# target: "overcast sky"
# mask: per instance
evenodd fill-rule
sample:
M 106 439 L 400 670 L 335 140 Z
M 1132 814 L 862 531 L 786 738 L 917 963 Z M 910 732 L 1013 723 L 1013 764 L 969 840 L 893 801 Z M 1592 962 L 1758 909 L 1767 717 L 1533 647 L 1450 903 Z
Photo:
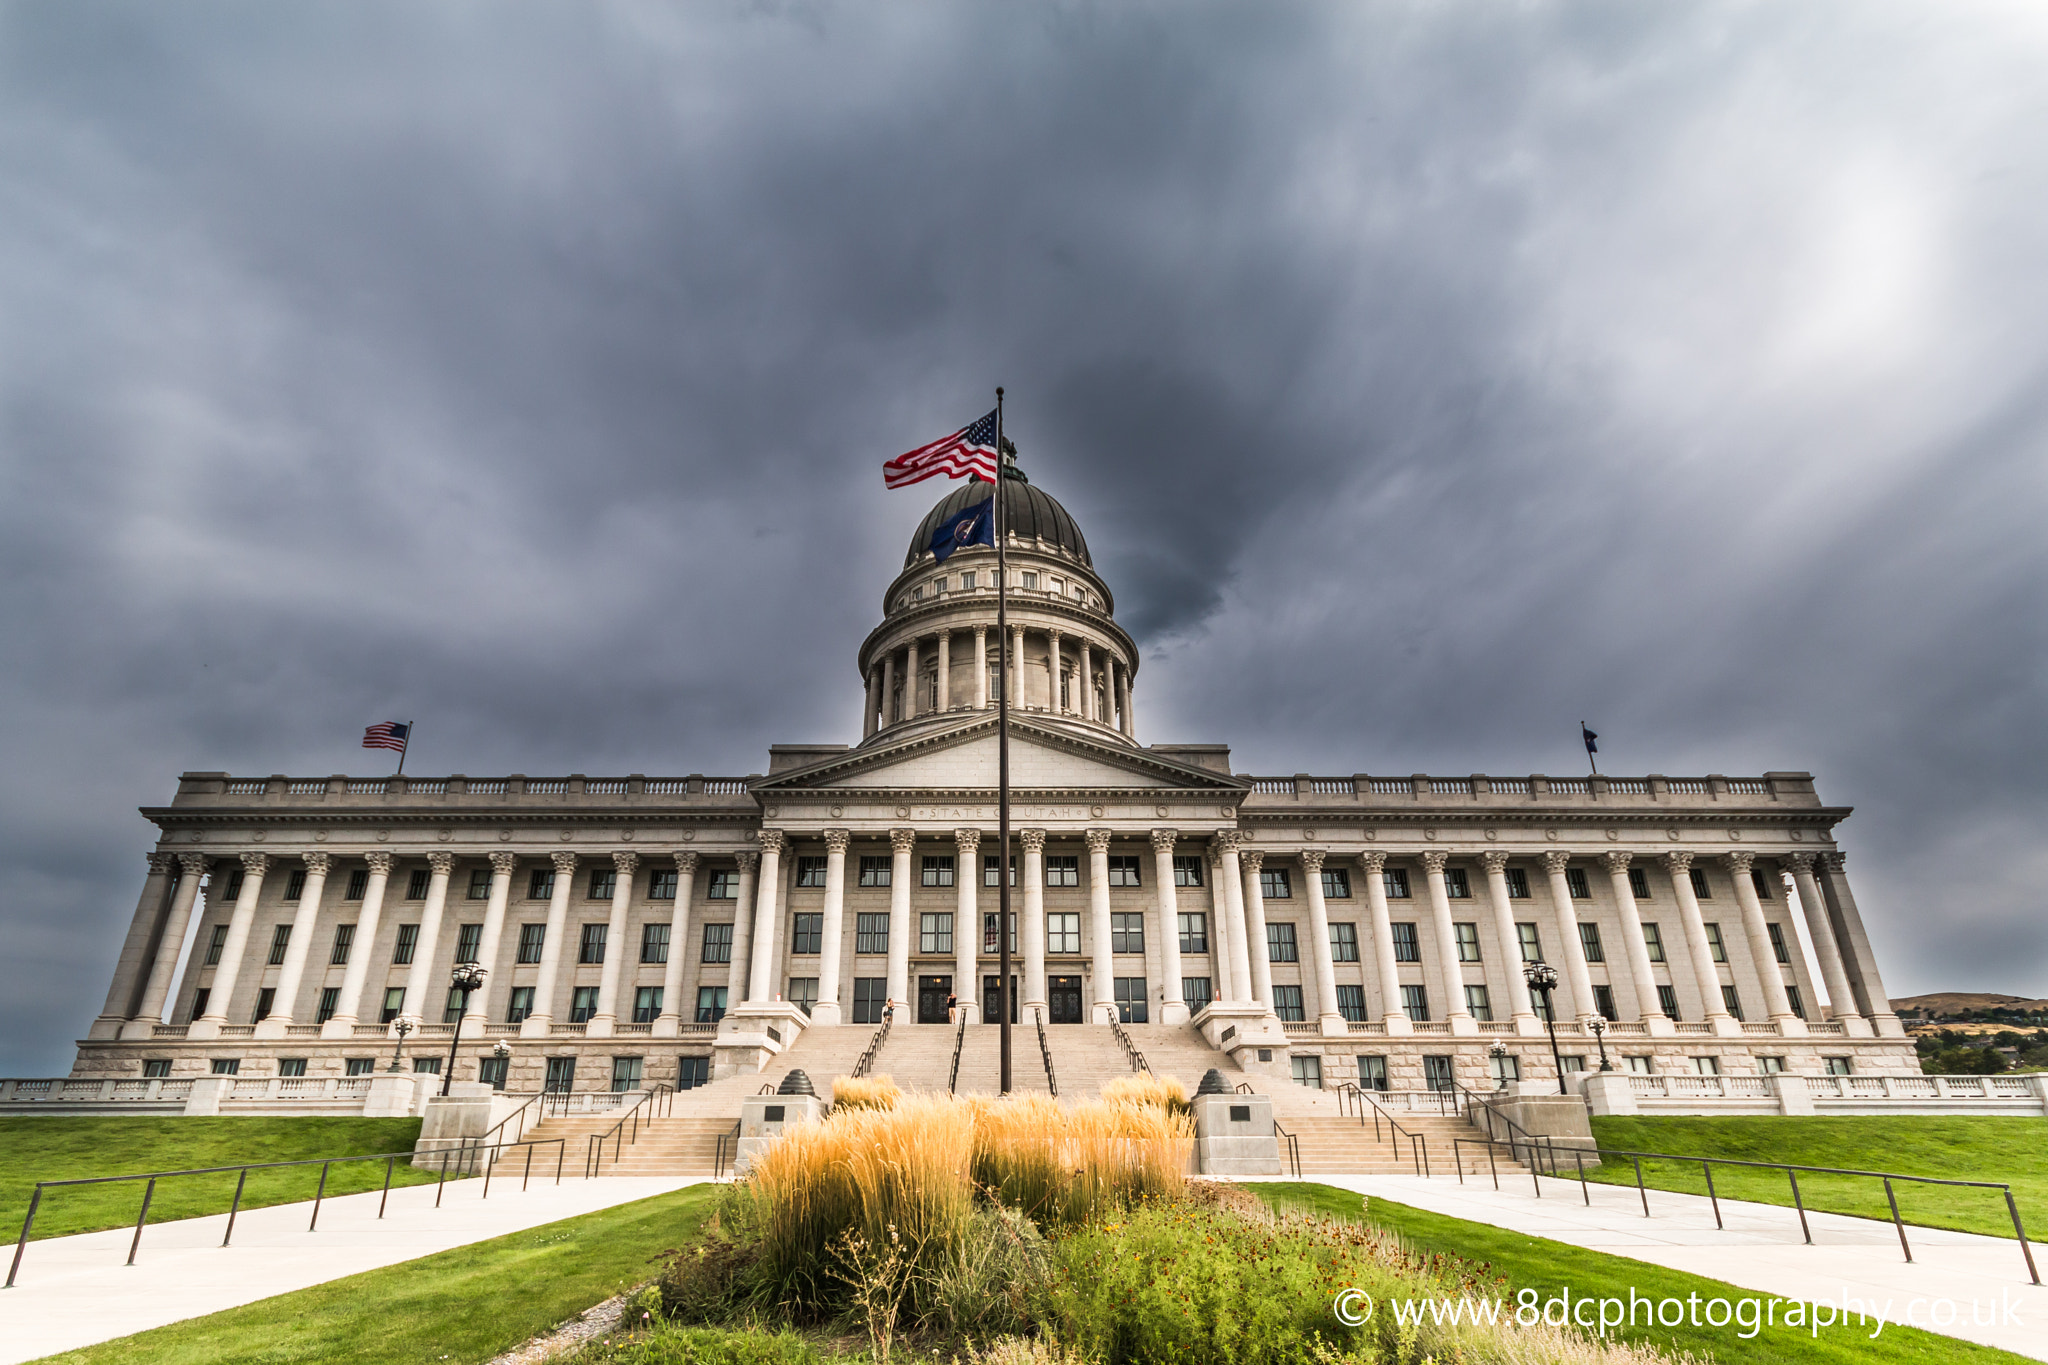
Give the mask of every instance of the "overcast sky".
M 2047 993 L 2048 375 L 2048 12 L 2037 3 L 1415 4 L 124 4 L 0 3 L 0 759 L 0 1075 L 60 1075 L 101 1000 L 153 838 L 134 808 L 169 800 L 179 771 L 385 773 L 389 758 L 356 747 L 366 723 L 416 719 L 409 772 L 758 773 L 770 743 L 858 738 L 857 647 L 937 485 L 886 493 L 879 462 L 979 415 L 1003 382 L 1024 468 L 1076 515 L 1144 653 L 1136 701 L 1142 740 L 1229 742 L 1240 772 L 1578 773 L 1583 717 L 1616 774 L 1812 770 L 1825 800 L 1858 808 L 1840 834 L 1890 989 Z

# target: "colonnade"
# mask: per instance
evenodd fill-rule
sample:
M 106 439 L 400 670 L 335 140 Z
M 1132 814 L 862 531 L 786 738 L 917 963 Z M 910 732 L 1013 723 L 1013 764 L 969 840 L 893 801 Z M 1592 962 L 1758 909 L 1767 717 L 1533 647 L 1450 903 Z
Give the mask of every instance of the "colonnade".
M 942 628 L 927 636 L 916 636 L 883 653 L 867 670 L 863 738 L 895 723 L 962 708 L 987 709 L 994 705 L 996 661 L 989 642 L 992 627 L 978 624 L 970 628 Z M 1044 710 L 1109 726 L 1134 739 L 1130 667 L 1120 656 L 1083 635 L 1013 624 L 1009 629 L 1009 702 L 1014 709 L 1025 706 L 1027 671 L 1041 674 L 1047 700 Z M 971 636 L 972 688 L 970 697 L 954 698 L 951 677 L 955 635 Z M 1025 664 L 1027 641 L 1044 643 L 1043 663 Z

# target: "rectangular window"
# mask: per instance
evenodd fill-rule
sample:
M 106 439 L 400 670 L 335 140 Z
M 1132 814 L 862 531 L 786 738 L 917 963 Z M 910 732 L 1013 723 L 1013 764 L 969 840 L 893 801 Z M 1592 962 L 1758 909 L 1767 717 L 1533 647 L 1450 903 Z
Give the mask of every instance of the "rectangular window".
M 1078 855 L 1047 855 L 1045 859 L 1045 885 L 1049 887 L 1075 887 L 1079 886 Z
M 489 898 L 492 875 L 487 869 L 475 869 L 471 873 L 467 889 L 467 899 L 474 901 L 483 901 Z
M 1651 895 L 1646 870 L 1641 867 L 1629 867 L 1628 876 L 1632 897 L 1638 900 L 1649 899 Z
M 919 952 L 926 954 L 944 954 L 953 952 L 953 915 L 948 912 L 922 912 L 920 916 L 920 937 Z
M 1582 1054 L 1566 1054 L 1561 1059 L 1561 1070 L 1568 1075 L 1582 1072 L 1586 1070 L 1586 1057 Z
M 389 1024 L 403 1012 L 406 991 L 404 987 L 387 987 L 384 994 L 379 1023 Z
M 479 1082 L 490 1085 L 495 1091 L 503 1091 L 507 1086 L 510 1057 L 487 1056 L 479 1059 L 478 1076 Z
M 1297 985 L 1277 985 L 1272 986 L 1274 1012 L 1282 1022 L 1303 1022 L 1305 1018 L 1302 999 L 1301 987 Z
M 534 965 L 542 961 L 546 930 L 546 923 L 528 923 L 520 925 L 515 965 Z
M 337 1012 L 340 992 L 338 987 L 323 987 L 320 992 L 316 1013 L 315 1025 L 324 1025 Z
M 272 1013 L 275 997 L 275 988 L 265 987 L 259 989 L 256 1006 L 251 1020 L 252 1024 L 260 1022 Z
M 1191 1015 L 1197 1015 L 1209 1006 L 1212 1000 L 1212 986 L 1211 979 L 1207 977 L 1182 977 L 1183 1000 Z
M 729 964 L 731 960 L 733 933 L 734 926 L 730 923 L 708 923 L 703 926 L 701 961 L 706 964 Z
M 1121 854 L 1107 857 L 1108 882 L 1111 887 L 1136 887 L 1141 886 L 1140 857 Z
M 1744 1016 L 1737 988 L 1732 985 L 1722 985 L 1721 990 L 1724 1006 L 1729 1015 L 1737 1021 L 1743 1020 Z
M 1786 1059 L 1782 1056 L 1759 1056 L 1755 1058 L 1759 1074 L 1766 1075 L 1772 1075 L 1783 1074 L 1786 1070 Z
M 283 899 L 287 902 L 296 902 L 302 899 L 306 873 L 304 869 L 293 869 L 288 874 Z
M 1661 930 L 1656 922 L 1644 922 L 1641 927 L 1649 960 L 1654 963 L 1662 963 L 1666 961 L 1665 949 L 1661 939 Z
M 814 1011 L 818 997 L 818 977 L 793 977 L 788 979 L 786 997 L 790 1003 L 797 1005 L 807 1016 Z
M 205 1013 L 210 997 L 210 992 L 209 988 L 202 987 L 195 990 L 190 1014 L 187 1022 L 201 1018 Z
M 1294 1082 L 1298 1085 L 1319 1090 L 1322 1088 L 1321 1057 L 1317 1055 L 1303 1055 L 1291 1057 L 1291 1067 Z
M 852 1018 L 853 1024 L 880 1024 L 887 1001 L 886 990 L 887 981 L 885 977 L 854 978 Z
M 856 934 L 855 951 L 857 955 L 882 955 L 888 953 L 889 927 L 889 916 L 884 913 L 859 913 L 856 918 Z
M 1695 1074 L 1714 1076 L 1721 1074 L 1718 1057 L 1708 1056 L 1696 1056 L 1691 1059 Z
M 306 1058 L 278 1058 L 278 1076 L 285 1078 L 303 1078 L 306 1073 Z
M 1802 1020 L 1806 1020 L 1807 1016 L 1799 988 L 1795 985 L 1788 984 L 1785 988 L 1787 994 L 1789 1007 L 1794 1015 Z
M 1507 1081 L 1515 1081 L 1520 1079 L 1519 1058 L 1512 1054 L 1493 1057 L 1489 1053 L 1490 1070 L 1496 1082 Z
M 826 884 L 827 859 L 822 856 L 811 856 L 807 855 L 796 858 L 797 868 L 795 885 L 800 888 L 813 887 L 823 888 Z
M 1712 897 L 1711 889 L 1705 871 L 1699 867 L 1689 868 L 1689 877 L 1696 899 L 1708 899 Z
M 1385 1055 L 1358 1055 L 1357 1062 L 1360 1089 L 1385 1092 L 1389 1087 Z
M 1359 985 L 1340 985 L 1336 989 L 1338 1013 L 1347 1021 L 1361 1023 L 1366 1021 L 1366 1000 L 1363 987 Z
M 1321 871 L 1321 883 L 1323 894 L 1326 899 L 1347 899 L 1351 897 L 1351 892 L 1348 871 L 1342 868 L 1326 868 Z
M 608 934 L 608 923 L 593 922 L 581 925 L 579 940 L 578 963 L 582 965 L 602 964 L 605 960 Z
M 1518 866 L 1505 869 L 1504 875 L 1509 897 L 1513 899 L 1529 899 L 1530 895 L 1526 871 Z
M 1590 899 L 1591 895 L 1586 872 L 1583 868 L 1567 868 L 1565 873 L 1569 897 L 1573 899 Z
M 669 959 L 671 925 L 666 923 L 648 923 L 643 925 L 639 959 L 642 964 L 666 964 Z
M 713 870 L 708 877 L 706 896 L 708 900 L 738 900 L 740 875 L 737 870 L 729 869 Z
M 428 892 L 430 876 L 428 869 L 414 869 L 409 876 L 405 900 L 422 900 Z
M 1708 943 L 1711 960 L 1716 963 L 1724 963 L 1728 961 L 1725 944 L 1722 937 L 1719 923 L 1709 922 L 1703 925 Z
M 1149 1002 L 1146 979 L 1142 977 L 1116 977 L 1113 982 L 1114 999 L 1120 1022 L 1143 1024 L 1149 1022 Z
M 1266 927 L 1270 962 L 1295 962 L 1299 960 L 1295 924 L 1283 922 L 1270 922 Z
M 822 950 L 823 913 L 798 913 L 793 916 L 792 934 L 790 952 L 794 955 L 819 955 Z
M 1382 879 L 1384 894 L 1388 899 L 1407 899 L 1411 896 L 1407 871 L 1402 868 L 1388 868 L 1383 870 Z
M 1660 1012 L 1670 1019 L 1675 1021 L 1680 1019 L 1679 1007 L 1674 987 L 1670 985 L 1658 985 L 1657 990 Z
M 1750 873 L 1753 886 L 1758 897 L 1763 900 L 1769 900 L 1773 898 L 1771 879 L 1761 867 L 1752 866 Z
M 452 987 L 448 990 L 444 1005 L 442 1024 L 456 1024 L 464 1014 L 465 1004 L 463 994 L 460 990 Z
M 890 855 L 860 855 L 858 885 L 862 887 L 890 887 L 892 879 L 892 859 Z
M 1000 887 L 1000 855 L 988 854 L 983 857 L 982 885 L 986 887 Z M 1012 887 L 1017 886 L 1017 857 L 1013 854 L 1010 859 L 1009 880 Z
M 368 876 L 368 870 L 361 868 L 351 870 L 344 892 L 344 899 L 351 901 L 362 901 L 366 896 Z
M 729 989 L 723 986 L 701 986 L 698 991 L 695 1021 L 699 1023 L 716 1023 L 725 1016 Z
M 1476 923 L 1468 922 L 1460 922 L 1453 925 L 1458 961 L 1463 962 L 1480 962 L 1482 958 Z
M 360 1076 L 374 1074 L 376 1058 L 372 1057 L 345 1059 L 345 1076 Z
M 1078 954 L 1081 950 L 1080 915 L 1076 913 L 1050 913 L 1046 915 L 1047 929 L 1046 951 L 1050 954 Z
M 1288 870 L 1284 868 L 1262 868 L 1259 874 L 1261 896 L 1265 899 L 1291 899 L 1291 883 Z
M 950 887 L 955 885 L 955 855 L 924 855 L 921 861 L 921 885 L 928 887 Z
M 1617 1018 L 1612 988 L 1608 985 L 1596 984 L 1593 988 L 1595 1011 L 1604 1019 L 1614 1022 Z
M 1421 962 L 1416 926 L 1413 922 L 1393 922 L 1391 926 L 1395 962 Z
M 413 962 L 417 946 L 419 931 L 419 924 L 400 924 L 397 928 L 392 961 L 394 965 L 409 965 Z
M 1454 1069 L 1453 1058 L 1447 1055 L 1425 1055 L 1423 1059 L 1425 1088 L 1434 1091 L 1442 1091 L 1449 1090 L 1454 1082 Z
M 1824 1058 L 1825 1074 L 1831 1076 L 1847 1076 L 1852 1074 L 1852 1059 L 1847 1056 L 1829 1056 Z
M 612 869 L 593 869 L 590 874 L 586 895 L 587 900 L 610 900 L 615 894 L 617 882 L 616 871 Z
M 662 1012 L 664 988 L 657 986 L 641 986 L 636 988 L 632 1019 L 634 1024 L 649 1024 L 655 1021 Z
M 225 923 L 213 926 L 203 965 L 208 966 L 217 966 L 222 957 L 230 926 Z
M 479 960 L 481 937 L 483 926 L 479 924 L 460 924 L 458 928 L 454 961 L 459 964 L 473 964 Z
M 1205 912 L 1177 912 L 1177 924 L 1181 952 L 1191 954 L 1206 954 L 1208 950 Z
M 293 927 L 289 924 L 281 924 L 274 927 L 268 958 L 268 965 L 281 965 L 285 960 L 288 950 Z
M 576 1062 L 576 1058 L 572 1056 L 546 1058 L 544 1090 L 550 1093 L 569 1093 L 573 1090 Z
M 1141 954 L 1145 951 L 1144 942 L 1144 917 L 1142 913 L 1116 912 L 1111 915 L 1112 931 L 1112 952 L 1118 954 Z
M 1531 1009 L 1536 1019 L 1540 1022 L 1549 1023 L 1555 1020 L 1554 997 L 1549 998 L 1531 991 Z
M 1468 985 L 1463 986 L 1467 1013 L 1477 1022 L 1490 1022 L 1492 1018 L 1488 988 L 1484 985 Z
M 1466 871 L 1461 868 L 1446 868 L 1443 874 L 1445 881 L 1447 899 L 1470 899 L 1469 883 Z
M 506 1020 L 507 1024 L 520 1024 L 532 1013 L 535 990 L 533 986 L 521 986 L 512 988 L 510 995 L 510 1002 Z
M 239 1074 L 239 1059 L 233 1058 L 216 1058 L 210 1060 L 211 1074 L 218 1075 L 233 1076 Z
M 998 953 L 1000 949 L 997 939 L 997 913 L 985 911 L 982 915 L 982 952 L 990 954 Z M 1010 950 L 1014 955 L 1018 950 L 1017 925 L 1017 914 L 1013 911 L 1010 917 Z M 984 1022 L 998 1022 L 994 1017 Z M 992 994 L 985 998 L 992 999 Z
M 600 997 L 600 988 L 593 986 L 580 986 L 573 989 L 569 1023 L 585 1023 L 597 1013 Z
M 975 591 L 977 580 L 977 571 L 964 571 L 961 576 L 961 591 Z
M 1331 939 L 1332 957 L 1334 962 L 1356 962 L 1360 960 L 1357 930 L 1357 924 L 1333 922 L 1329 925 Z
M 1539 930 L 1537 924 L 1529 922 L 1517 922 L 1516 930 L 1521 959 L 1525 963 L 1542 961 Z
M 1181 855 L 1175 854 L 1173 858 L 1175 885 L 1179 887 L 1198 887 L 1204 885 L 1203 876 L 1203 858 L 1199 855 Z
M 706 1056 L 683 1056 L 678 1059 L 678 1074 L 677 1089 L 686 1090 L 700 1087 L 708 1084 L 710 1080 L 710 1058 Z
M 1407 1017 L 1413 1022 L 1426 1022 L 1430 1019 L 1426 988 L 1422 985 L 1402 985 L 1401 990 L 1403 1009 Z
M 555 881 L 555 872 L 549 868 L 535 868 L 530 873 L 527 899 L 538 901 L 551 899 Z
M 1653 1058 L 1648 1055 L 1629 1055 L 1624 1057 L 1625 1070 L 1630 1073 L 1639 1074 L 1653 1074 Z
M 676 898 L 678 886 L 678 872 L 674 869 L 663 870 L 655 869 L 650 872 L 647 896 L 648 900 L 665 901 L 672 901 Z
M 1021 576 L 1021 587 L 1026 590 L 1036 590 L 1038 586 L 1038 574 L 1031 571 L 1022 571 Z
M 1578 923 L 1577 928 L 1585 960 L 1590 963 L 1605 962 L 1604 951 L 1597 924 L 1583 921 Z
M 1781 964 L 1789 964 L 1791 960 L 1782 924 L 1771 922 L 1766 925 L 1775 961 Z

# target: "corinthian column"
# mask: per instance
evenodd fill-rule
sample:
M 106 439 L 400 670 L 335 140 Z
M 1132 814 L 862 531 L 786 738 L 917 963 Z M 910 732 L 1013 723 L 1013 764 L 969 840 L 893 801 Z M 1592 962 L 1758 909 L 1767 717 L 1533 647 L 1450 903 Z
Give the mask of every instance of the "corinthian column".
M 1245 849 L 1239 855 L 1241 882 L 1241 911 L 1252 1000 L 1270 1012 L 1273 1008 L 1270 957 L 1262 890 L 1260 882 L 1264 853 L 1256 849 Z
M 978 960 L 982 931 L 977 894 L 978 882 L 977 854 L 981 835 L 978 829 L 960 828 L 953 831 L 956 848 L 955 986 L 954 991 L 962 1017 L 976 1023 L 980 1022 L 974 1011 L 979 985 Z M 999 935 L 1005 926 L 998 926 Z
M 1792 1011 L 1769 935 L 1768 926 L 1750 876 L 1755 854 L 1747 851 L 1735 851 L 1726 856 L 1744 923 L 1745 935 L 1765 1006 L 1772 1020 L 1778 1024 L 1782 1034 L 1805 1035 L 1804 1025 Z
M 1234 835 L 1231 831 L 1219 831 L 1210 844 L 1212 904 L 1222 956 L 1220 978 L 1217 984 L 1223 1003 L 1250 1005 L 1254 999 L 1245 934 L 1240 866 Z
M 739 874 L 732 941 L 729 951 L 728 978 L 728 1009 L 748 1000 L 747 988 L 750 971 L 754 923 L 760 882 L 758 875 L 760 855 L 756 850 L 742 850 L 735 855 Z
M 1385 853 L 1370 850 L 1357 856 L 1366 890 L 1384 1026 L 1389 1035 L 1412 1034 L 1413 1029 L 1402 1005 L 1400 984 L 1384 880 Z
M 689 943 L 690 914 L 694 893 L 694 881 L 700 862 L 700 856 L 695 850 L 676 850 L 673 855 L 677 868 L 676 897 L 672 905 L 669 953 L 664 972 L 662 1009 L 654 1022 L 652 1037 L 678 1037 L 683 1017 L 683 982 Z
M 323 1027 L 322 1037 L 349 1038 L 362 1012 L 370 963 L 376 951 L 376 936 L 393 858 L 389 852 L 374 851 L 365 855 L 369 873 L 364 897 L 357 914 L 357 925 L 338 998 L 340 1007 Z
M 1310 917 L 1310 948 L 1318 995 L 1318 1021 L 1320 1032 L 1326 1036 L 1341 1036 L 1347 1033 L 1347 1024 L 1337 1007 L 1335 975 L 1326 905 L 1322 885 L 1322 870 L 1325 859 L 1324 849 L 1307 849 L 1300 853 Z
M 1833 1016 L 1850 1036 L 1870 1036 L 1869 1026 L 1859 1014 L 1835 935 L 1828 918 L 1825 902 L 1813 874 L 1815 859 L 1813 854 L 1801 851 L 1788 855 L 1783 861 L 1792 873 L 1808 935 L 1819 963 Z
M 914 637 L 907 643 L 904 682 L 904 697 L 903 718 L 907 720 L 917 717 L 923 710 L 919 672 L 919 641 Z
M 1465 1000 L 1462 967 L 1458 954 L 1444 873 L 1448 855 L 1439 851 L 1429 851 L 1422 854 L 1440 973 L 1447 998 L 1444 1015 L 1454 1033 L 1469 1033 L 1477 1031 Z
M 412 962 L 407 975 L 404 1013 L 417 1023 L 440 1022 L 428 1014 L 428 997 L 438 980 L 435 962 L 438 936 L 445 911 L 445 904 L 453 860 L 452 852 L 434 851 L 427 854 L 430 865 L 430 880 Z
M 1009 702 L 1012 707 L 1021 707 L 1023 700 L 1022 667 L 1024 656 L 1024 626 L 1011 626 L 1011 649 L 1007 671 Z
M 1091 651 L 1090 644 L 1085 636 L 1080 636 L 1078 648 L 1077 677 L 1078 693 L 1074 709 L 1083 720 L 1096 720 L 1093 693 Z
M 181 875 L 171 894 L 171 902 L 134 1018 L 122 1031 L 123 1038 L 150 1039 L 154 1026 L 163 1022 L 164 1011 L 201 882 L 207 871 L 208 857 L 195 852 L 177 855 Z
M 885 727 L 901 718 L 892 714 L 895 704 L 895 651 L 892 649 L 884 655 L 882 667 L 881 726 Z
M 865 708 L 863 726 L 863 739 L 870 737 L 875 733 L 878 721 L 878 692 L 880 685 L 879 672 L 870 666 L 865 681 Z
M 937 637 L 936 672 L 936 709 L 942 713 L 950 709 L 950 649 L 951 629 L 941 628 Z
M 1117 1019 L 1114 991 L 1114 970 L 1107 860 L 1107 851 L 1112 835 L 1108 829 L 1090 829 L 1084 833 L 1089 856 L 1089 886 L 1094 992 L 1093 1023 L 1109 1023 Z
M 1702 997 L 1704 1018 L 1717 1034 L 1739 1034 L 1741 1030 L 1727 1010 L 1721 992 L 1721 984 L 1689 873 L 1694 854 L 1689 851 L 1673 851 L 1664 855 L 1679 906 L 1698 991 Z
M 752 944 L 748 1000 L 754 1002 L 768 1002 L 775 994 L 773 984 L 776 974 L 775 949 L 780 916 L 780 859 L 786 843 L 784 832 L 777 830 L 764 830 L 760 832 L 761 858 Z M 916 671 L 908 669 L 909 681 L 914 685 Z
M 1846 877 L 1844 853 L 1832 849 L 1819 854 L 1820 884 L 1833 923 L 1840 924 L 1840 942 L 1857 1009 L 1867 1016 L 1878 1037 L 1904 1037 L 1904 1030 L 1890 1006 L 1877 966 L 1875 956 Z
M 536 975 L 533 1011 L 521 1022 L 521 1036 L 545 1038 L 550 1035 L 559 969 L 566 943 L 568 911 L 578 859 L 574 851 L 558 850 L 550 854 L 554 869 L 549 909 L 544 929 L 541 956 Z
M 1047 675 L 1048 679 L 1048 712 L 1059 715 L 1064 709 L 1060 700 L 1061 633 L 1054 629 L 1048 631 Z
M 1509 853 L 1490 849 L 1481 855 L 1502 963 L 1502 970 L 1511 1004 L 1512 1020 L 1518 1034 L 1537 1032 L 1528 985 L 1521 972 L 1519 938 L 1505 874 Z
M 1568 1003 L 1576 1017 L 1582 1020 L 1597 1017 L 1590 974 L 1566 875 L 1571 852 L 1552 849 L 1543 853 L 1543 862 L 1553 903 L 1556 936 L 1560 940 L 1569 995 Z
M 331 861 L 329 853 L 316 851 L 301 855 L 306 866 L 306 874 L 276 990 L 272 1015 L 258 1024 L 259 1036 L 285 1037 L 284 1030 L 292 1024 L 305 966 L 316 931 L 324 888 Z
M 478 963 L 494 974 L 498 971 L 498 959 L 512 882 L 517 863 L 517 855 L 509 851 L 496 851 L 488 855 L 492 870 L 484 919 L 478 947 Z M 495 1001 L 510 998 L 502 994 L 510 985 L 500 986 L 494 977 L 487 977 L 482 988 L 471 993 L 464 1026 L 478 1029 L 492 1017 Z
M 990 703 L 989 674 L 986 637 L 988 632 L 986 626 L 978 625 L 973 629 L 973 656 L 975 676 L 974 704 L 976 709 L 987 709 Z
M 1177 831 L 1169 827 L 1151 830 L 1150 837 L 1155 854 L 1156 912 L 1158 941 L 1161 945 L 1162 983 L 1163 1000 L 1160 1009 L 1159 1023 L 1173 1025 L 1186 1023 L 1189 1017 L 1182 986 L 1183 968 L 1178 927 L 1177 892 L 1173 860 Z M 1087 665 L 1087 646 L 1082 646 L 1082 666 L 1084 679 Z
M 844 922 L 844 880 L 846 851 L 850 842 L 850 831 L 842 828 L 825 830 L 824 837 L 827 845 L 826 876 L 822 915 L 821 968 L 817 1001 L 813 1008 L 812 1020 L 814 1024 L 837 1025 L 843 1021 L 839 994 Z M 941 679 L 944 675 L 945 648 L 941 635 Z
M 616 851 L 611 854 L 615 868 L 604 963 L 601 968 L 598 1006 L 588 1023 L 587 1036 L 602 1037 L 613 1036 L 622 1008 L 620 997 L 625 964 L 633 949 L 627 942 L 633 882 L 639 855 L 631 851 Z
M 1599 858 L 1610 879 L 1610 887 L 1615 898 L 1623 929 L 1624 945 L 1630 973 L 1638 1018 L 1651 1033 L 1667 1033 L 1671 1031 L 1657 998 L 1656 983 L 1638 908 L 1628 873 L 1633 854 L 1624 850 L 1608 850 Z
M 240 855 L 246 873 L 231 918 L 221 957 L 212 979 L 207 1012 L 193 1024 L 187 1036 L 191 1038 L 218 1037 L 233 1003 L 233 994 L 247 949 L 249 935 L 261 886 L 268 863 L 268 855 L 258 852 L 246 852 Z
M 171 853 L 157 851 L 147 854 L 148 874 L 119 957 L 102 1013 L 93 1023 L 89 1036 L 96 1038 L 117 1038 L 140 993 L 142 980 L 149 972 L 149 940 L 165 908 L 167 883 L 176 864 Z
M 890 999 L 900 1007 L 907 1007 L 912 1000 L 909 982 L 909 962 L 914 928 L 911 915 L 911 858 L 917 832 L 912 828 L 899 827 L 889 830 L 892 852 L 889 944 L 888 953 L 888 988 Z M 904 1022 L 915 1023 L 914 1013 Z
M 1023 908 L 1020 937 L 1024 960 L 1023 1003 L 1026 1012 L 1020 1015 L 1020 1021 L 1028 1021 L 1033 1017 L 1028 1011 L 1037 1010 L 1039 1019 L 1044 1019 L 1048 1007 L 1045 970 L 1046 930 L 1043 902 L 1043 852 L 1047 832 L 1040 828 L 1027 828 L 1018 832 L 1022 850 L 1020 874 Z M 1000 875 L 1009 875 L 1005 868 Z

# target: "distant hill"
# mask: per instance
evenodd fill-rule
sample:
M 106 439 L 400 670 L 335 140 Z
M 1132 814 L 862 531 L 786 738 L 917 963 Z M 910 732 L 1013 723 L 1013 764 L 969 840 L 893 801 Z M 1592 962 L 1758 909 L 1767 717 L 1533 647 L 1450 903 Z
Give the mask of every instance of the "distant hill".
M 1903 998 L 1890 1000 L 1893 1010 L 1914 1010 L 1936 1015 L 1953 1015 L 2002 1007 L 2027 1012 L 2048 1011 L 2048 999 L 2030 998 L 2005 994 L 1961 992 L 1938 992 Z

